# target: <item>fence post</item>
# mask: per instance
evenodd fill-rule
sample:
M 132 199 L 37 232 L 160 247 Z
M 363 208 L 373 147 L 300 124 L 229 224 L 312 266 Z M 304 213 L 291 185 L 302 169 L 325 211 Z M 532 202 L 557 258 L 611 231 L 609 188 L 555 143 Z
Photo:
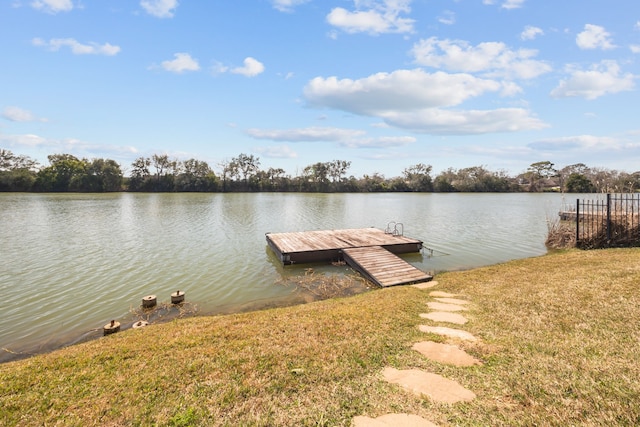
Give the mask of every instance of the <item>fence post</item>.
M 607 246 L 610 246 L 611 240 L 611 194 L 607 192 L 607 208 L 606 206 L 607 212 Z
M 580 236 L 579 232 L 580 232 L 579 220 L 580 220 L 580 198 L 576 199 L 576 247 L 578 247 L 579 240 Z

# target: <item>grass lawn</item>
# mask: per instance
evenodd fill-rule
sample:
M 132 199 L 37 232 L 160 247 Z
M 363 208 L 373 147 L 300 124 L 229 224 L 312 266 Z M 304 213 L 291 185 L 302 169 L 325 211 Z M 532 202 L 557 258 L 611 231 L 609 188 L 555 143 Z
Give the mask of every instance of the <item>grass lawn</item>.
M 407 286 L 378 290 L 346 298 L 339 298 L 297 306 L 233 315 L 183 319 L 127 331 L 32 358 L 0 365 L 0 425 L 161 426 L 216 425 L 233 426 L 348 426 L 355 415 L 377 416 L 392 412 L 417 414 L 439 425 L 501 426 L 640 425 L 640 249 L 612 249 L 597 251 L 566 251 L 468 271 L 439 274 L 437 288 L 471 301 L 464 329 L 479 338 L 478 342 L 456 342 L 469 353 L 483 361 L 482 367 L 450 367 L 431 361 L 410 348 L 416 342 L 426 340 L 445 342 L 446 338 L 420 332 L 417 325 L 430 323 L 418 315 L 428 311 L 429 291 Z M 401 369 L 417 368 L 455 380 L 478 395 L 472 402 L 448 405 L 429 402 L 382 380 L 381 372 L 386 365 Z

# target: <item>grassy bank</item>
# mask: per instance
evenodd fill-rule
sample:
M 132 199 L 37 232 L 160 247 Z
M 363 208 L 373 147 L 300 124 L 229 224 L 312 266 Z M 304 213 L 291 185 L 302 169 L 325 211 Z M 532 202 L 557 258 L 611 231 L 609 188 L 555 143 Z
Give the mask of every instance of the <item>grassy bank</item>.
M 480 338 L 478 343 L 458 343 L 485 364 L 472 368 L 451 367 L 432 362 L 410 349 L 413 343 L 427 339 L 443 341 L 442 337 L 420 333 L 416 326 L 429 323 L 417 315 L 425 311 L 428 292 L 411 287 L 399 287 L 293 307 L 227 316 L 184 319 L 121 333 L 26 360 L 0 365 L 0 425 L 260 425 L 349 425 L 355 415 L 376 416 L 395 411 L 417 414 L 441 425 L 640 425 L 640 249 L 618 249 L 602 251 L 570 251 L 468 271 L 440 274 L 438 289 L 458 294 L 473 302 L 464 329 Z M 478 395 L 475 401 L 446 406 L 415 397 L 381 380 L 380 371 L 386 366 L 424 369 L 458 381 Z

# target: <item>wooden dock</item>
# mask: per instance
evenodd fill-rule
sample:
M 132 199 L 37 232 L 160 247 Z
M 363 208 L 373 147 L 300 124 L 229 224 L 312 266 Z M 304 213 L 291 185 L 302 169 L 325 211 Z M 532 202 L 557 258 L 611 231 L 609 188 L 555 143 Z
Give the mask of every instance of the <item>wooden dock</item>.
M 372 247 L 349 248 L 343 249 L 344 259 L 351 267 L 358 271 L 366 278 L 382 287 L 401 285 L 409 283 L 413 283 L 429 281 L 432 277 L 380 246 L 370 246 Z
M 284 265 L 299 263 L 344 261 L 371 281 L 383 287 L 411 283 L 428 281 L 433 278 L 395 255 L 396 254 L 418 252 L 422 249 L 423 241 L 388 233 L 375 228 L 327 230 L 281 233 L 266 233 L 266 239 L 270 247 Z

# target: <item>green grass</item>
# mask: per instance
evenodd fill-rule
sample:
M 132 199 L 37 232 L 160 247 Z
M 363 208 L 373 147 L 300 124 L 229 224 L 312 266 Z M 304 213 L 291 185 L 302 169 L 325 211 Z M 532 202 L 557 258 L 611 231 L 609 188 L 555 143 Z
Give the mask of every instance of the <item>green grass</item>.
M 399 287 L 297 306 L 233 315 L 184 319 L 128 331 L 25 360 L 0 365 L 0 425 L 74 425 L 179 426 L 202 425 L 257 426 L 349 425 L 355 415 L 379 416 L 393 411 L 418 414 L 440 425 L 508 426 L 555 425 L 640 425 L 640 261 L 638 248 L 598 251 L 570 251 L 468 271 L 440 274 L 437 289 L 454 293 L 472 302 L 464 328 L 481 339 L 475 343 L 457 342 L 485 365 L 465 369 L 431 362 L 410 348 L 416 342 L 427 339 L 443 341 L 442 337 L 419 332 L 417 325 L 430 323 L 417 315 L 427 311 L 428 292 L 411 287 Z M 424 369 L 457 381 L 477 394 L 475 401 L 445 406 L 415 396 L 383 381 L 380 373 L 385 366 Z

